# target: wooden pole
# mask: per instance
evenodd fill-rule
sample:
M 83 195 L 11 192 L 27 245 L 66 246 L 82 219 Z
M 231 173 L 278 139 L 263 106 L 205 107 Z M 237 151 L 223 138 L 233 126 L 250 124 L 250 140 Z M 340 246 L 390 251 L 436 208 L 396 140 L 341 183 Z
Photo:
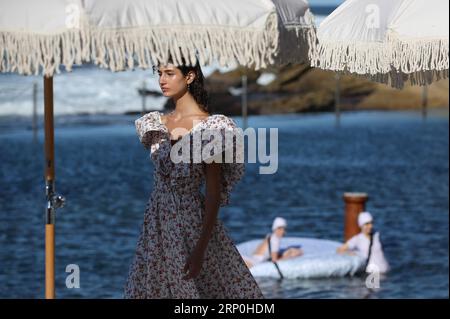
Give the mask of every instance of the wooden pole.
M 244 131 L 247 127 L 247 119 L 248 115 L 247 108 L 247 75 L 242 75 L 241 79 L 242 83 L 242 95 L 241 93 L 242 109 L 243 127 Z
M 55 297 L 55 250 L 54 252 L 55 246 L 55 235 L 54 231 L 55 229 L 54 224 L 45 224 L 45 245 L 46 249 L 45 260 L 46 265 L 45 272 L 45 299 L 54 299 Z
M 33 140 L 36 144 L 37 140 L 37 84 L 35 81 L 33 84 L 33 117 L 32 124 L 33 136 Z
M 341 94 L 340 85 L 340 75 L 341 74 L 337 73 L 335 75 L 335 86 L 336 84 L 335 91 L 335 112 L 336 122 L 336 126 L 339 126 L 340 124 L 340 98 Z
M 368 195 L 365 193 L 344 193 L 343 197 L 345 202 L 345 214 L 344 237 L 344 242 L 345 242 L 352 237 L 360 232 L 360 229 L 358 225 L 358 216 L 360 212 L 365 211 L 365 204 L 368 199 Z
M 425 120 L 427 117 L 428 109 L 427 111 L 428 105 L 428 86 L 426 85 L 422 87 L 422 118 Z
M 54 274 L 55 262 L 55 211 L 52 203 L 52 199 L 54 192 L 55 173 L 54 164 L 54 131 L 53 98 L 53 77 L 44 77 L 44 100 L 45 142 L 45 171 L 46 193 L 47 200 L 45 234 L 45 299 L 55 299 L 55 278 Z
M 146 112 L 146 84 L 145 80 L 143 80 L 142 85 L 142 93 L 143 91 L 142 98 L 142 114 L 145 114 Z

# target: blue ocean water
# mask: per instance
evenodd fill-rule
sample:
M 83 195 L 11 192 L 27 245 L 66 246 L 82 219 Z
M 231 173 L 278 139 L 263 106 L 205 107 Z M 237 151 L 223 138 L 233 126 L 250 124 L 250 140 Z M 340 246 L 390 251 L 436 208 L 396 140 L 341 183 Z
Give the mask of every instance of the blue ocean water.
M 342 198 L 344 192 L 367 192 L 370 197 L 366 207 L 375 215 L 375 227 L 382 232 L 386 255 L 393 269 L 382 279 L 380 289 L 367 290 L 364 277 L 306 280 L 257 280 L 266 298 L 448 298 L 449 156 L 449 135 L 448 116 L 430 116 L 425 122 L 417 112 L 349 112 L 342 115 L 340 126 L 336 126 L 333 114 L 256 116 L 249 118 L 249 127 L 275 127 L 279 129 L 279 162 L 277 174 L 258 175 L 259 164 L 247 164 L 245 176 L 235 189 L 230 206 L 221 209 L 219 214 L 235 243 L 261 237 L 268 232 L 274 216 L 283 216 L 289 221 L 288 236 L 295 236 L 342 240 L 344 204 Z M 106 115 L 57 117 L 55 126 L 56 190 L 67 197 L 66 207 L 58 210 L 56 225 L 56 293 L 58 298 L 120 298 L 134 250 L 146 203 L 151 191 L 153 167 L 145 150 L 139 143 L 133 123 L 138 116 Z M 0 117 L 0 284 L 0 298 L 42 298 L 44 294 L 44 176 L 43 133 L 39 131 L 37 143 L 33 141 L 29 118 Z M 80 266 L 80 289 L 66 289 L 66 267 L 69 263 Z M 242 123 L 240 118 L 234 118 L 238 124 Z

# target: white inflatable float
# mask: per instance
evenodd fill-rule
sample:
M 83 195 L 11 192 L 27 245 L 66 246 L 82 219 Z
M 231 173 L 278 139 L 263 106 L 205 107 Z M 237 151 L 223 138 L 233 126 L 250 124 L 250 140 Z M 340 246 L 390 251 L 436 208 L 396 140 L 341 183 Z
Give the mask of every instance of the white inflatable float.
M 342 244 L 334 241 L 310 238 L 292 237 L 282 237 L 280 246 L 281 248 L 292 245 L 301 245 L 304 253 L 302 256 L 284 260 L 277 262 L 281 272 L 285 278 L 318 278 L 335 277 L 352 276 L 363 270 L 366 260 L 358 256 L 337 254 L 336 249 Z M 254 277 L 266 277 L 281 278 L 274 264 L 270 261 L 266 261 L 255 265 L 249 269 Z M 258 239 L 241 243 L 236 246 L 242 256 L 250 256 L 262 239 Z

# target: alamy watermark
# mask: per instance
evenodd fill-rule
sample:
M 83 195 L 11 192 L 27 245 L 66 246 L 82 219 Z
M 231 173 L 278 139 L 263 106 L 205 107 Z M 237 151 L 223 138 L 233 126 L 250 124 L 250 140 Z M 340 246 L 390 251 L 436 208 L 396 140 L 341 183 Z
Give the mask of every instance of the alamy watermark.
M 65 7 L 65 15 L 66 13 L 65 26 L 69 29 L 79 29 L 80 25 L 81 9 L 78 3 L 71 0 Z
M 378 5 L 374 4 L 370 4 L 365 7 L 365 11 L 367 14 L 365 21 L 366 27 L 369 29 L 379 29 L 380 27 L 380 8 Z
M 259 174 L 273 174 L 277 172 L 278 168 L 278 128 L 270 128 L 267 136 L 267 128 L 258 128 L 257 131 L 253 128 L 248 128 L 244 130 L 237 127 L 233 129 L 208 129 L 195 131 L 191 134 L 180 134 L 181 132 L 186 133 L 190 132 L 183 128 L 175 129 L 177 133 L 183 136 L 180 141 L 173 145 L 170 152 L 170 158 L 173 163 L 222 163 L 244 163 L 246 154 L 248 163 L 255 163 L 268 164 L 259 168 Z M 247 154 L 244 151 L 245 137 L 248 142 Z
M 371 289 L 379 289 L 380 287 L 380 271 L 379 267 L 375 264 L 372 263 L 367 266 L 366 273 L 367 271 L 368 275 L 365 281 L 366 288 Z
M 70 289 L 76 288 L 80 288 L 80 269 L 78 265 L 76 264 L 70 264 L 66 266 L 66 272 L 70 273 L 66 278 L 66 287 Z

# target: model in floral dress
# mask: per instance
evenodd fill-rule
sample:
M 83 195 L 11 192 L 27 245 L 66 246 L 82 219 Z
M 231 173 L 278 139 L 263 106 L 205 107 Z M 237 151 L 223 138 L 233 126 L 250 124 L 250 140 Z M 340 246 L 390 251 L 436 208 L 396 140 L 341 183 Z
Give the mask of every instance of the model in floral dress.
M 144 220 L 138 240 L 134 258 L 131 264 L 125 288 L 125 298 L 264 298 L 258 286 L 220 219 L 217 219 L 205 252 L 200 272 L 196 278 L 184 279 L 183 267 L 200 236 L 205 212 L 205 196 L 202 191 L 205 180 L 204 162 L 196 163 L 174 163 L 169 156 L 173 147 L 168 128 L 162 121 L 160 112 L 155 111 L 146 114 L 135 121 L 137 133 L 141 142 L 150 152 L 150 157 L 155 167 L 153 189 L 145 210 Z M 209 116 L 197 124 L 178 143 L 190 142 L 192 146 L 194 134 L 213 129 L 219 131 L 223 137 L 226 132 L 234 132 L 238 128 L 232 119 L 224 115 L 217 114 Z M 244 174 L 244 163 L 233 162 L 231 163 L 221 163 L 221 178 L 220 207 L 229 204 L 231 190 Z M 220 152 L 228 152 L 227 143 L 223 143 Z M 201 147 L 205 147 L 211 140 L 201 140 Z M 236 150 L 236 143 L 234 139 L 231 149 Z

